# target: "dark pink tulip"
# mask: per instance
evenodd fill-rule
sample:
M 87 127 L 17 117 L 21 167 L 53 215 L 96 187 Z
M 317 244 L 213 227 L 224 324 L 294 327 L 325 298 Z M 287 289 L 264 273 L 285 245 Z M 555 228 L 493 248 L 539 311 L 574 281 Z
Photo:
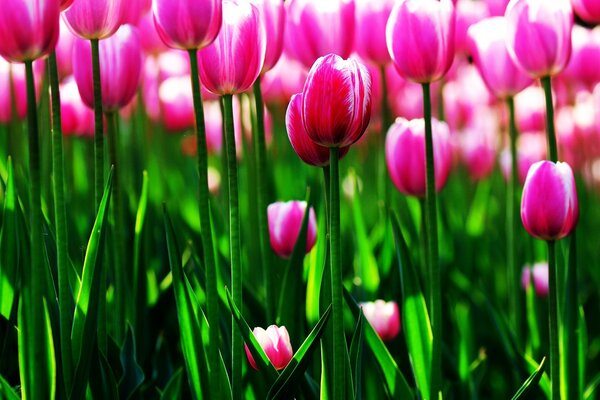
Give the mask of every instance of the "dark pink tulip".
M 511 0 L 505 14 L 508 23 L 507 44 L 511 56 L 516 63 L 531 76 L 537 78 L 556 75 L 566 67 L 571 54 L 571 32 L 573 25 L 573 14 L 569 0 Z
M 380 299 L 373 302 L 365 302 L 360 304 L 364 315 L 375 331 L 383 341 L 391 341 L 399 334 L 401 325 L 399 308 L 395 301 L 386 302 Z
M 280 370 L 286 367 L 293 357 L 293 351 L 287 329 L 283 326 L 279 327 L 272 325 L 265 330 L 259 327 L 254 328 L 253 333 L 268 358 L 275 369 Z M 260 370 L 259 369 L 246 343 L 245 345 L 245 349 L 248 360 L 251 365 L 255 370 Z
M 589 23 L 600 23 L 600 3 L 596 0 L 571 0 L 572 5 L 575 12 L 580 18 Z
M 277 255 L 283 258 L 289 258 L 292 254 L 295 244 L 298 239 L 307 205 L 306 201 L 289 201 L 287 202 L 278 202 L 270 204 L 267 211 L 271 247 Z M 317 234 L 317 224 L 314 209 L 310 208 L 308 219 L 307 233 L 305 251 L 307 254 L 312 249 L 316 242 Z
M 561 162 L 541 161 L 532 165 L 528 172 L 523 191 L 521 206 L 521 217 L 524 227 L 530 235 L 543 240 L 555 240 L 560 239 L 568 235 L 576 225 L 579 215 L 577 193 L 573 173 L 569 164 Z
M 266 73 L 261 81 L 261 86 L 265 102 L 272 104 L 287 104 L 293 95 L 302 91 L 308 72 L 303 65 L 285 55 L 285 52 L 275 66 L 275 67 Z
M 470 27 L 480 21 L 490 16 L 487 5 L 480 1 L 470 0 L 459 0 L 456 4 L 456 18 L 455 41 L 455 49 L 457 53 L 464 54 L 468 54 L 468 38 L 467 33 Z
M 529 265 L 525 265 L 523 269 L 522 274 L 521 281 L 523 289 L 526 290 L 530 287 L 531 281 L 531 277 L 533 277 L 533 281 L 535 293 L 538 297 L 547 297 L 549 290 L 549 276 L 548 263 L 544 262 L 539 262 L 530 267 Z
M 160 113 L 162 117 L 163 125 L 167 131 L 176 132 L 193 128 L 195 123 L 192 93 L 189 76 L 175 76 L 166 79 L 160 84 L 158 94 L 160 106 Z
M 286 49 L 292 57 L 300 61 L 306 68 L 310 68 L 318 58 L 330 53 L 338 54 L 343 58 L 348 58 L 352 52 L 353 47 L 355 24 L 355 6 L 353 0 L 291 0 L 287 5 Z
M 64 14 L 66 22 L 73 33 L 78 36 L 85 39 L 104 39 L 114 34 L 123 22 L 123 15 L 128 4 L 126 0 L 77 0 Z
M 396 3 L 389 18 L 386 29 L 387 46 L 395 66 L 402 76 L 412 81 L 419 83 L 433 82 L 442 78 L 449 69 L 452 64 L 454 57 L 455 25 L 455 11 L 451 0 L 405 0 Z
M 71 6 L 74 0 L 61 0 L 60 3 L 60 7 L 61 11 L 63 11 L 67 9 L 67 8 Z
M 579 84 L 591 91 L 600 80 L 600 68 L 597 67 L 600 62 L 600 27 L 590 30 L 575 24 L 572 33 L 572 54 L 569 62 L 565 70 L 561 73 L 561 77 L 567 79 L 571 87 Z
M 546 158 L 546 140 L 545 135 L 541 132 L 522 132 L 519 136 L 517 142 L 517 163 L 519 183 L 524 184 L 528 171 L 533 164 Z M 511 156 L 509 148 L 502 150 L 499 162 L 504 177 L 507 182 L 510 178 L 512 169 L 511 162 Z
M 272 69 L 277 63 L 282 53 L 283 49 L 285 34 L 284 34 L 286 15 L 286 11 L 283 0 L 250 0 L 260 11 L 266 34 L 266 52 L 264 64 L 261 73 L 262 74 Z
M 63 134 L 67 136 L 72 135 L 88 137 L 93 139 L 94 131 L 94 117 L 93 110 L 84 104 L 79 93 L 76 82 L 72 76 L 68 76 L 60 85 L 61 101 L 61 122 Z
M 14 102 L 16 109 L 16 117 L 21 120 L 25 118 L 27 114 L 27 100 L 26 89 L 25 64 L 12 64 L 0 56 L 0 123 L 7 124 L 11 122 L 12 116 L 12 103 Z M 38 60 L 33 63 L 33 70 L 35 78 L 35 85 L 36 95 L 39 101 L 43 76 L 45 69 L 45 60 Z M 12 77 L 12 85 L 14 92 L 14 97 L 11 101 L 11 75 Z
M 150 9 L 152 4 L 152 0 L 127 0 L 127 7 L 124 8 L 122 23 L 125 24 L 137 25 L 143 15 L 147 14 Z
M 426 190 L 425 134 L 424 119 L 417 119 L 409 121 L 403 118 L 398 118 L 388 131 L 385 146 L 388 171 L 393 182 L 401 193 L 424 198 Z M 452 164 L 452 152 L 449 129 L 446 123 L 432 119 L 436 191 L 438 192 L 445 186 Z
M 514 96 L 532 83 L 532 79 L 517 66 L 510 56 L 506 45 L 507 33 L 507 20 L 503 17 L 492 17 L 479 22 L 472 26 L 469 30 L 467 43 L 469 51 L 480 74 L 489 89 L 497 98 L 504 99 Z
M 310 70 L 303 90 L 302 109 L 305 129 L 309 137 L 318 144 L 327 147 L 347 147 L 356 142 L 362 135 L 369 124 L 371 111 L 371 77 L 366 67 L 353 59 L 345 60 L 333 53 L 318 59 Z
M 153 14 L 150 10 L 142 16 L 138 22 L 137 26 L 140 36 L 140 42 L 143 50 L 146 54 L 157 55 L 162 52 L 166 51 L 167 47 L 159 36 L 154 20 Z
M 214 41 L 221 28 L 222 20 L 222 0 L 154 0 L 152 6 L 157 32 L 166 45 L 172 48 L 184 50 L 204 48 Z
M 114 111 L 127 105 L 136 93 L 140 80 L 142 61 L 139 39 L 136 29 L 130 25 L 123 25 L 113 36 L 100 42 L 99 50 L 100 60 L 100 71 L 102 83 L 102 105 L 105 111 Z M 73 55 L 73 64 L 74 74 L 82 99 L 90 107 L 94 107 L 91 51 L 89 41 L 77 39 L 74 46 Z
M 30 61 L 45 56 L 54 50 L 59 37 L 59 25 L 60 5 L 58 0 L 3 0 L 0 15 L 0 55 L 11 62 L 21 62 Z
M 73 58 L 72 56 L 74 43 L 76 36 L 69 30 L 67 25 L 64 21 L 64 18 L 60 18 L 60 32 L 58 41 L 55 49 L 58 71 L 59 77 L 62 78 L 66 77 L 72 74 L 73 70 Z
M 200 77 L 203 84 L 210 92 L 220 95 L 242 93 L 251 87 L 262 69 L 266 52 L 266 37 L 265 28 L 262 22 L 259 10 L 253 5 L 247 2 L 224 0 L 223 5 L 223 25 L 219 34 L 213 43 L 199 52 Z
M 386 65 L 391 61 L 386 42 L 386 24 L 394 4 L 394 0 L 381 0 L 377 1 L 367 0 L 355 0 L 356 7 L 355 50 L 360 57 L 374 64 L 381 65 Z

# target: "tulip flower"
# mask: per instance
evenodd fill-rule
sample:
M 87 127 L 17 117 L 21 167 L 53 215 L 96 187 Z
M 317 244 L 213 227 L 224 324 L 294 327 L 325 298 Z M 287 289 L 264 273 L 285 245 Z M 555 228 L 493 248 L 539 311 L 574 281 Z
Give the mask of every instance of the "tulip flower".
M 253 333 L 265 353 L 276 370 L 281 370 L 286 367 L 293 357 L 293 351 L 287 329 L 283 326 L 279 327 L 272 325 L 265 330 L 263 328 L 257 327 L 253 329 Z M 247 345 L 245 345 L 245 351 L 249 362 L 255 370 L 259 370 L 257 365 Z
M 400 331 L 401 326 L 399 309 L 397 303 L 392 301 L 386 302 L 380 299 L 373 302 L 369 302 L 361 303 L 361 307 L 364 315 L 375 331 L 383 341 L 391 341 L 397 336 Z
M 568 64 L 561 76 L 568 80 L 571 87 L 575 86 L 579 84 L 591 91 L 600 80 L 600 70 L 597 66 L 600 61 L 600 27 L 591 30 L 578 25 L 574 25 L 572 33 L 572 55 Z
M 386 26 L 387 46 L 394 64 L 401 75 L 407 79 L 419 83 L 428 83 L 441 79 L 449 69 L 452 64 L 454 57 L 455 27 L 455 11 L 451 0 L 407 0 L 396 2 Z
M 299 237 L 305 212 L 307 207 L 307 203 L 303 201 L 291 201 L 287 202 L 277 202 L 268 206 L 268 220 L 270 241 L 273 251 L 279 256 L 283 258 L 289 258 L 292 254 L 295 245 Z M 306 253 L 310 252 L 316 242 L 317 228 L 316 219 L 314 209 L 311 208 L 309 212 L 307 230 L 305 249 Z
M 544 262 L 536 263 L 532 266 L 527 265 L 523 267 L 521 279 L 522 286 L 525 291 L 530 287 L 531 283 L 531 279 L 533 276 L 533 282 L 535 293 L 538 297 L 547 297 L 549 292 L 549 276 L 548 263 Z
M 85 105 L 80 95 L 75 79 L 71 75 L 62 82 L 60 87 L 61 99 L 61 119 L 62 133 L 65 135 L 71 135 L 82 136 L 90 138 L 94 136 L 94 117 L 92 109 Z
M 275 66 L 265 74 L 261 80 L 261 88 L 264 99 L 267 104 L 277 104 L 282 105 L 288 103 L 293 95 L 302 91 L 308 72 L 302 64 L 290 58 L 284 53 Z
M 484 2 L 487 6 L 490 14 L 490 16 L 504 16 L 509 0 L 484 0 Z
M 520 135 L 517 140 L 517 166 L 518 178 L 520 185 L 524 184 L 529 170 L 532 165 L 537 162 L 545 159 L 547 154 L 545 137 L 540 133 L 525 132 Z M 501 170 L 505 179 L 509 180 L 512 173 L 511 153 L 509 149 L 505 149 L 500 155 L 500 164 Z
M 455 49 L 457 53 L 464 54 L 468 53 L 468 30 L 475 24 L 489 17 L 489 10 L 486 4 L 481 1 L 467 0 L 459 0 L 456 4 L 456 17 L 455 40 Z
M 580 18 L 589 23 L 600 23 L 600 4 L 595 0 L 571 0 L 571 3 L 575 12 Z
M 493 171 L 496 162 L 498 135 L 498 122 L 494 112 L 490 108 L 482 106 L 476 109 L 475 112 L 479 117 L 463 130 L 458 138 L 460 145 L 460 154 L 462 162 L 466 165 L 468 171 L 471 178 L 476 181 L 481 180 L 489 176 Z
M 67 9 L 67 8 L 71 6 L 74 0 L 61 0 L 60 3 L 60 7 L 61 11 L 63 11 Z
M 16 108 L 15 115 L 20 119 L 26 118 L 27 110 L 27 105 L 25 81 L 25 69 L 23 64 L 12 64 L 0 56 L 0 123 L 8 125 L 11 121 L 13 113 L 11 100 L 13 100 Z M 14 92 L 14 99 L 11 99 L 11 84 Z
M 147 14 L 152 4 L 152 0 L 128 0 L 127 5 L 124 9 L 122 17 L 122 23 L 125 24 L 137 25 L 143 15 Z
M 124 0 L 106 0 L 102 1 L 96 0 L 77 0 L 65 11 L 64 16 L 68 26 L 75 35 L 85 39 L 104 39 L 113 35 L 118 29 L 123 22 L 123 16 L 128 5 L 128 2 Z
M 355 34 L 355 51 L 364 59 L 374 64 L 381 65 L 386 65 L 392 60 L 387 48 L 385 27 L 394 4 L 394 0 L 381 0 L 377 1 L 367 0 L 355 0 L 356 23 Z
M 142 16 L 137 23 L 140 38 L 140 42 L 143 50 L 146 54 L 157 56 L 168 48 L 159 36 L 154 20 L 152 11 L 150 10 Z
M 261 14 L 261 19 L 265 27 L 266 39 L 266 50 L 265 59 L 261 74 L 263 74 L 274 67 L 282 54 L 285 36 L 284 33 L 286 17 L 286 10 L 283 0 L 250 0 L 258 9 Z

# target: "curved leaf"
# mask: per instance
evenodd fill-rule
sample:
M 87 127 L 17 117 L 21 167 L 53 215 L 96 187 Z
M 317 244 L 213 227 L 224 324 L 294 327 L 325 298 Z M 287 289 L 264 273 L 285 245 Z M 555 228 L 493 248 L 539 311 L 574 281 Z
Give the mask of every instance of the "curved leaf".
M 512 398 L 512 400 L 517 400 L 526 399 L 528 395 L 531 391 L 537 384 L 540 380 L 544 371 L 545 364 L 546 358 L 544 357 L 537 368 L 523 384 L 515 394 Z

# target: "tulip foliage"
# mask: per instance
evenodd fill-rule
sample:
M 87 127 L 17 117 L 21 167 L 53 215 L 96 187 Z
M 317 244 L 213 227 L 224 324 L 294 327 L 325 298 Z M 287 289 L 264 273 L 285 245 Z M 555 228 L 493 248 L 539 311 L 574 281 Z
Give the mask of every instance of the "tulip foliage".
M 600 8 L 597 0 L 3 0 L 0 15 L 0 399 L 479 399 L 592 399 L 600 397 L 600 259 L 596 237 L 600 224 Z

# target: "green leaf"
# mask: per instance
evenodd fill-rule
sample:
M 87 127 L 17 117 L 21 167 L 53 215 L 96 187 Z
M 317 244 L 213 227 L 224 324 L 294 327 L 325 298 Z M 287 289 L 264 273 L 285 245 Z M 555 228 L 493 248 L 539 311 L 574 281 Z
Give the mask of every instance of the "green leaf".
M 166 400 L 177 399 L 181 398 L 181 386 L 183 371 L 180 367 L 174 372 L 169 381 L 166 385 L 164 389 L 160 394 L 160 400 Z
M 115 377 L 115 373 L 112 369 L 106 357 L 95 346 L 92 358 L 95 361 L 91 367 L 89 383 L 90 388 L 93 398 L 106 399 L 115 399 L 119 398 L 118 386 Z
M 121 363 L 123 370 L 123 375 L 120 380 L 118 386 L 120 399 L 128 399 L 132 397 L 143 382 L 145 377 L 143 370 L 137 361 L 136 349 L 133 331 L 132 327 L 128 324 L 124 343 L 120 355 Z
M 266 399 L 271 399 L 292 398 L 293 395 L 297 388 L 297 383 L 302 377 L 308 365 L 312 354 L 317 347 L 319 339 L 323 333 L 331 314 L 331 306 L 330 306 L 313 329 L 300 347 L 296 352 L 290 362 L 279 376 L 270 389 Z
M 98 305 L 100 296 L 105 294 L 100 292 L 102 260 L 105 251 L 104 246 L 105 232 L 111 195 L 113 173 L 111 169 L 98 212 L 88 243 L 83 268 L 81 284 L 78 292 L 71 334 L 73 357 L 74 365 L 76 365 L 75 376 L 73 380 L 73 388 L 71 388 L 71 398 L 84 398 L 86 390 L 92 354 L 95 345 L 98 319 Z
M 0 375 L 0 398 L 6 400 L 20 400 L 20 398 L 14 390 L 6 380 Z
M 597 389 L 600 385 L 600 373 L 598 373 L 591 381 L 585 390 L 583 394 L 583 398 L 586 400 L 591 400 L 597 397 L 595 397 L 595 396 Z
M 402 293 L 402 311 L 403 327 L 414 377 L 423 398 L 430 398 L 430 387 L 432 347 L 432 331 L 426 304 L 417 276 L 410 260 L 408 248 L 400 230 L 396 215 L 392 215 L 391 219 L 393 232 L 395 236 L 397 257 L 399 265 Z
M 16 210 L 17 204 L 12 163 L 11 157 L 8 161 L 7 182 L 2 220 L 2 226 L 0 232 L 0 314 L 10 320 L 11 309 L 12 311 L 17 282 L 19 262 L 19 243 L 17 231 L 18 227 Z
M 547 373 L 541 373 L 537 381 L 539 382 L 539 386 L 542 391 L 545 395 L 546 398 L 551 399 L 551 385 L 549 377 Z M 540 368 L 540 364 L 539 364 L 533 359 L 526 354 L 525 353 L 524 361 L 525 359 L 526 366 L 530 374 L 533 375 Z
M 363 333 L 364 331 L 363 324 L 364 326 L 364 315 L 361 308 L 352 339 L 349 354 L 351 365 L 353 368 L 354 376 L 353 376 L 355 399 L 361 399 L 362 366 L 362 356 L 364 337 Z
M 143 171 L 143 178 L 142 189 L 137 211 L 136 216 L 134 239 L 133 270 L 132 274 L 133 290 L 133 303 L 136 308 L 132 314 L 137 322 L 138 314 L 142 310 L 146 303 L 145 292 L 144 288 L 146 284 L 145 274 L 141 275 L 140 263 L 142 248 L 142 233 L 144 225 L 149 195 L 148 175 L 147 171 Z M 135 322 L 133 327 L 139 328 Z
M 532 389 L 537 385 L 541 378 L 544 371 L 545 364 L 546 358 L 544 357 L 537 368 L 523 384 L 511 399 L 514 400 L 526 399 L 529 394 L 530 394 Z

